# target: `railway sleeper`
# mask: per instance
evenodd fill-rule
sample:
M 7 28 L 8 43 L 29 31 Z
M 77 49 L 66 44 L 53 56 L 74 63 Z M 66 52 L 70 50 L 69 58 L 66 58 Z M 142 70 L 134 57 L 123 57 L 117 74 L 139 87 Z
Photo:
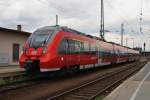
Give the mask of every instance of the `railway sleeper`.
M 83 96 L 87 96 L 88 97 L 94 95 L 92 94 L 82 93 L 78 94 L 80 93 L 76 93 L 72 95 Z
M 78 93 L 83 94 L 92 94 L 96 93 L 102 89 L 100 88 L 96 88 L 92 86 L 89 88 L 83 89 L 82 91 L 78 91 L 77 94 L 80 94 Z M 98 86 L 97 85 L 97 87 L 98 87 Z
M 69 100 L 73 100 L 75 97 L 75 99 L 79 99 L 83 100 L 84 98 L 86 100 L 90 97 L 85 96 L 75 95 L 71 95 L 68 97 L 73 98 Z
M 89 91 L 84 92 L 80 92 L 80 94 L 88 95 L 92 95 L 98 92 L 99 91 L 94 91 L 94 92 L 89 90 Z
M 90 91 L 91 92 L 96 92 L 100 90 L 99 88 L 92 88 L 92 85 L 91 88 L 84 90 L 84 92 Z
M 96 92 L 87 91 L 86 92 L 82 92 L 74 93 L 76 95 L 92 95 Z
M 74 98 L 67 97 L 67 98 L 62 99 L 65 100 L 82 100 L 84 99 Z M 62 100 L 61 98 L 60 100 Z M 86 98 L 85 100 L 87 100 Z

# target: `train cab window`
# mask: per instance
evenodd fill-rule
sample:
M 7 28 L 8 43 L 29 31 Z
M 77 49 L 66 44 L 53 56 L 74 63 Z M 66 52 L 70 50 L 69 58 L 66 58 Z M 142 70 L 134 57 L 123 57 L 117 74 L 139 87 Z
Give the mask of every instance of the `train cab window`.
M 58 49 L 58 53 L 61 54 L 67 54 L 68 52 L 68 41 L 69 40 L 65 39 L 63 40 L 62 40 Z
M 51 38 L 55 32 L 54 30 L 38 30 L 34 32 L 32 36 L 31 34 L 31 36 L 28 41 L 29 41 L 29 46 L 36 49 L 36 48 L 45 46 L 51 39 Z

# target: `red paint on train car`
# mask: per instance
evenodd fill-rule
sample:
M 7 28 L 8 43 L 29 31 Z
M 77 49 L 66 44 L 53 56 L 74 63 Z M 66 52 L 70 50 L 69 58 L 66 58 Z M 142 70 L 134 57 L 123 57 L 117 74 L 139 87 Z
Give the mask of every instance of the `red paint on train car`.
M 21 68 L 25 68 L 24 69 L 33 71 L 37 68 L 40 68 L 37 70 L 42 71 L 50 71 L 59 70 L 65 68 L 69 68 L 77 66 L 77 67 L 81 68 L 82 65 L 85 69 L 87 67 L 91 67 L 102 66 L 102 65 L 118 63 L 133 60 L 138 56 L 139 52 L 126 47 L 121 46 L 116 44 L 103 41 L 96 37 L 87 35 L 77 31 L 70 29 L 66 27 L 54 26 L 48 27 L 48 26 L 36 30 L 29 38 L 25 45 L 23 49 L 23 52 L 20 58 L 20 64 Z

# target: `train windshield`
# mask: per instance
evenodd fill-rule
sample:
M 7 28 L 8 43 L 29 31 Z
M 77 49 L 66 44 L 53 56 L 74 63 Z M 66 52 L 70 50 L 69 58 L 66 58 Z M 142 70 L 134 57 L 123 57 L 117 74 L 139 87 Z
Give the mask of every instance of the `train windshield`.
M 29 45 L 31 48 L 35 48 L 36 49 L 37 48 L 46 46 L 48 44 L 52 37 L 55 32 L 54 30 L 39 30 L 35 31 L 31 37 L 29 39 Z

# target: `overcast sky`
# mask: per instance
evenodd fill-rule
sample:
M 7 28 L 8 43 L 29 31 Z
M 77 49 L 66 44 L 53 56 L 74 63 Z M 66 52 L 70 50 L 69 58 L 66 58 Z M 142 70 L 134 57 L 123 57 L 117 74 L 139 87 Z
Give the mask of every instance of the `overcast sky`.
M 87 33 L 93 35 L 98 35 L 100 23 L 100 0 L 0 0 L 0 27 L 12 28 L 15 29 L 17 24 L 21 24 L 23 26 L 23 30 L 26 31 L 32 32 L 37 28 L 43 26 L 51 25 L 55 25 L 55 14 L 59 15 L 59 24 L 63 26 L 67 26 L 82 32 Z M 114 41 L 115 42 L 120 43 L 120 27 L 121 23 L 124 23 L 125 27 L 125 32 L 124 45 L 126 45 L 126 36 L 128 39 L 128 46 L 133 47 L 133 40 L 134 42 L 134 46 L 142 46 L 145 41 L 147 44 L 147 50 L 150 50 L 149 41 L 150 43 L 150 5 L 150 0 L 143 0 L 143 34 L 139 34 L 139 16 L 141 4 L 141 0 L 104 0 L 105 6 L 105 29 L 111 31 L 111 33 L 106 33 L 106 39 L 110 41 Z

